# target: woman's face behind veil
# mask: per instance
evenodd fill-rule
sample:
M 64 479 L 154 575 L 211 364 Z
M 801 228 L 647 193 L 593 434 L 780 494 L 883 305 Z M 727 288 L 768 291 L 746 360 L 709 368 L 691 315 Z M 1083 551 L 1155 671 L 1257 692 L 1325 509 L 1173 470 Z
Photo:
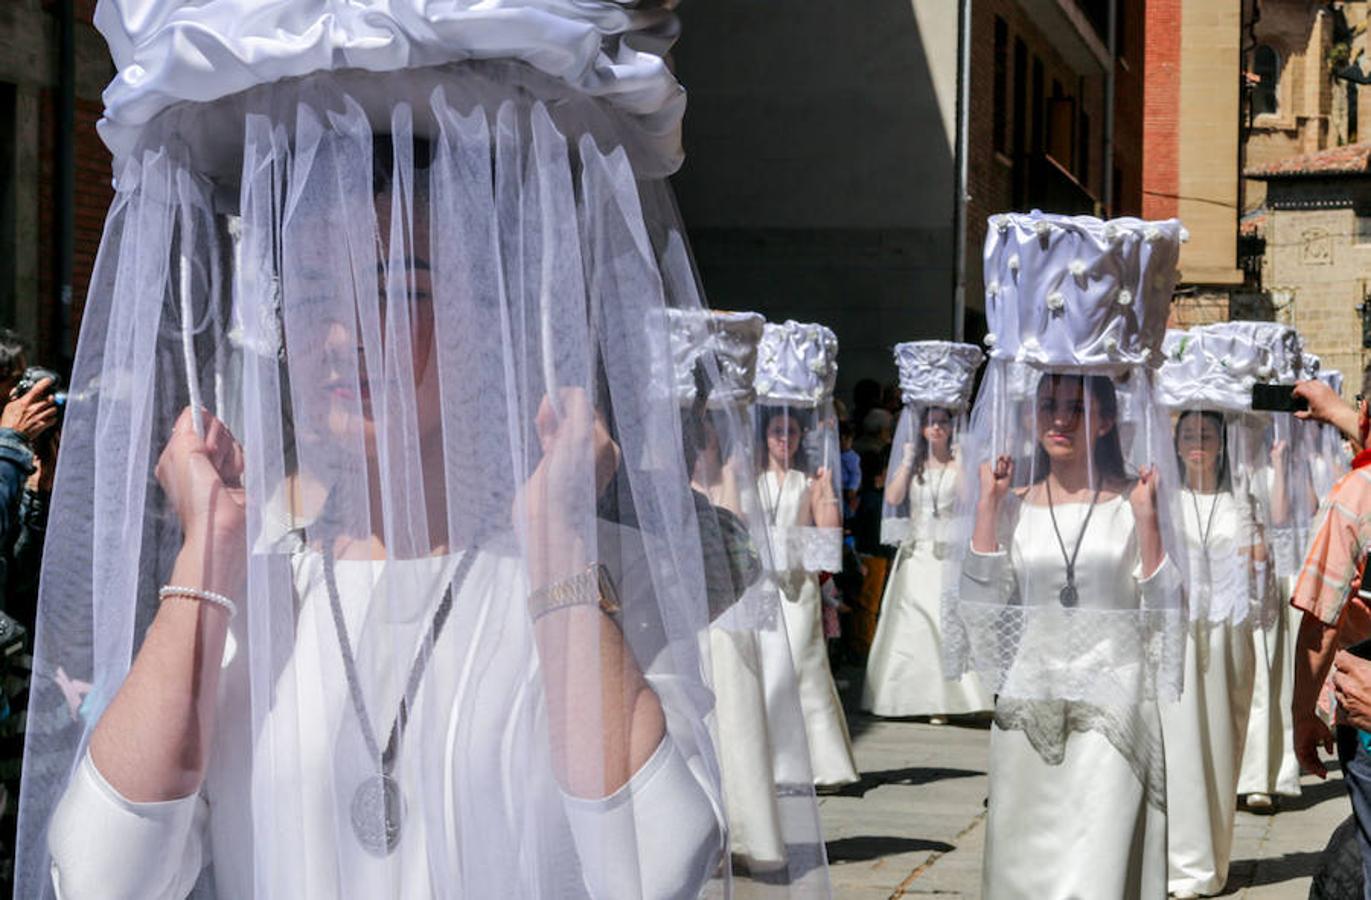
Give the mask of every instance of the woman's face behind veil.
M 374 287 L 359 292 L 352 321 L 343 323 L 341 311 L 354 304 L 329 304 L 331 312 L 310 323 L 304 353 L 319 353 L 319 361 L 310 367 L 318 384 L 302 386 L 304 396 L 315 395 L 318 405 L 297 415 L 309 423 L 301 437 L 337 441 L 362 438 L 369 461 L 378 458 L 378 433 L 385 424 L 391 431 L 413 429 L 425 450 L 441 440 L 441 410 L 432 275 L 428 259 L 427 217 L 415 214 L 411 238 L 393 254 L 384 246 L 379 247 Z M 348 290 L 349 273 L 317 273 L 313 290 Z M 376 197 L 378 229 L 383 238 L 390 233 L 391 194 L 383 193 Z
M 1069 463 L 1088 456 L 1093 452 L 1095 440 L 1113 428 L 1113 423 L 1101 414 L 1098 403 L 1091 402 L 1082 379 L 1078 376 L 1044 375 L 1038 384 L 1036 410 L 1036 431 L 1040 444 L 1050 460 L 1057 463 Z

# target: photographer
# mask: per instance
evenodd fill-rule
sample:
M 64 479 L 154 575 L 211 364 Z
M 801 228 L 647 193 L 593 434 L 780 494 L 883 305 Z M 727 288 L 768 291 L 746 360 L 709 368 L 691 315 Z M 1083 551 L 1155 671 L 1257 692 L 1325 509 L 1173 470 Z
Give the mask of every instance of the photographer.
M 1337 426 L 1358 451 L 1350 472 L 1335 484 L 1323 502 L 1321 517 L 1292 596 L 1292 604 L 1304 613 L 1297 638 L 1292 712 L 1295 752 L 1305 770 L 1324 778 L 1328 774 L 1318 750 L 1334 751 L 1334 734 L 1318 713 L 1319 696 L 1331 668 L 1335 666 L 1336 747 L 1355 814 L 1364 872 L 1371 861 L 1371 714 L 1371 664 L 1343 650 L 1371 637 L 1371 609 L 1359 595 L 1364 557 L 1371 544 L 1371 453 L 1364 449 L 1371 425 L 1365 400 L 1355 409 L 1342 402 L 1330 388 L 1318 382 L 1302 382 L 1294 392 L 1309 401 L 1309 411 L 1298 415 Z

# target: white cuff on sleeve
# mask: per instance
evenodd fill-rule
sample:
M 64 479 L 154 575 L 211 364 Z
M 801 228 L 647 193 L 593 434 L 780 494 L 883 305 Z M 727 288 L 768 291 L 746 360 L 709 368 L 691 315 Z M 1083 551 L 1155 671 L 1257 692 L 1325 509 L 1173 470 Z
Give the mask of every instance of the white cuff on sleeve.
M 48 837 L 54 891 L 60 900 L 81 900 L 88 897 L 103 900 L 179 900 L 189 895 L 203 865 L 201 836 L 208 816 L 208 803 L 198 794 L 166 802 L 136 803 L 125 798 L 102 776 L 87 751 L 53 815 Z
M 589 893 L 596 898 L 696 898 L 715 867 L 723 850 L 725 829 L 704 781 L 692 768 L 668 734 L 650 758 L 621 789 L 602 799 L 583 799 L 564 794 L 564 804 Z

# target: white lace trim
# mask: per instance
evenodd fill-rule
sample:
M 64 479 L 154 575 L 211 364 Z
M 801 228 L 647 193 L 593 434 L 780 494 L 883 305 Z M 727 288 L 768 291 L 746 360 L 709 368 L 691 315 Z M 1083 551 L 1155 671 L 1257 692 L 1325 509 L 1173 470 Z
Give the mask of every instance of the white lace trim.
M 842 529 L 807 526 L 776 526 L 772 532 L 775 553 L 773 563 L 776 571 L 837 572 L 842 570 Z
M 1064 759 L 1067 741 L 1072 733 L 1094 732 L 1106 738 L 1127 762 L 1144 788 L 1148 804 L 1161 812 L 1166 812 L 1166 787 L 1163 749 L 1159 734 L 1144 721 L 1142 707 L 1135 705 L 1123 707 L 1107 707 L 1063 701 L 1027 701 L 1000 697 L 996 705 L 994 722 L 1002 731 L 1021 731 L 1043 761 L 1050 765 L 1060 765 Z

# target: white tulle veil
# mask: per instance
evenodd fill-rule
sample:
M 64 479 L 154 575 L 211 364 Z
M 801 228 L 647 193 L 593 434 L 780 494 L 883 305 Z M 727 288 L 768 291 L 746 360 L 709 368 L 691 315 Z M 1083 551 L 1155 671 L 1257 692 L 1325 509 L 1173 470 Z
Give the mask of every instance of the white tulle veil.
M 686 421 L 677 403 L 668 310 L 703 308 L 665 177 L 678 165 L 682 91 L 661 59 L 676 30 L 669 2 L 417 3 L 369 13 L 352 3 L 102 3 L 97 14 L 120 68 L 102 128 L 116 154 L 116 187 L 82 325 L 51 519 L 40 607 L 21 813 L 19 894 L 52 896 L 50 847 L 65 851 L 73 897 L 82 878 L 181 885 L 196 896 L 680 896 L 729 889 L 705 629 L 738 602 L 749 559 L 691 492 Z M 53 811 L 85 781 L 91 733 L 127 684 L 183 538 L 180 516 L 159 484 L 157 465 L 176 422 L 241 444 L 239 464 L 247 534 L 239 554 L 244 579 L 218 674 L 217 721 L 190 831 L 201 842 L 110 858 L 133 832 L 86 835 L 79 817 L 54 839 Z M 375 772 L 357 696 L 381 738 L 425 653 L 397 763 L 408 831 L 389 857 L 358 847 L 355 785 Z M 569 551 L 604 565 L 622 608 L 587 634 L 534 612 L 535 576 Z M 618 683 L 630 669 L 661 716 L 662 743 L 626 783 L 611 771 L 609 726 L 623 698 L 580 686 Z M 614 454 L 590 453 L 590 433 L 610 436 Z M 347 674 L 341 634 L 350 634 L 358 675 Z M 444 584 L 454 596 L 443 627 L 436 625 Z

